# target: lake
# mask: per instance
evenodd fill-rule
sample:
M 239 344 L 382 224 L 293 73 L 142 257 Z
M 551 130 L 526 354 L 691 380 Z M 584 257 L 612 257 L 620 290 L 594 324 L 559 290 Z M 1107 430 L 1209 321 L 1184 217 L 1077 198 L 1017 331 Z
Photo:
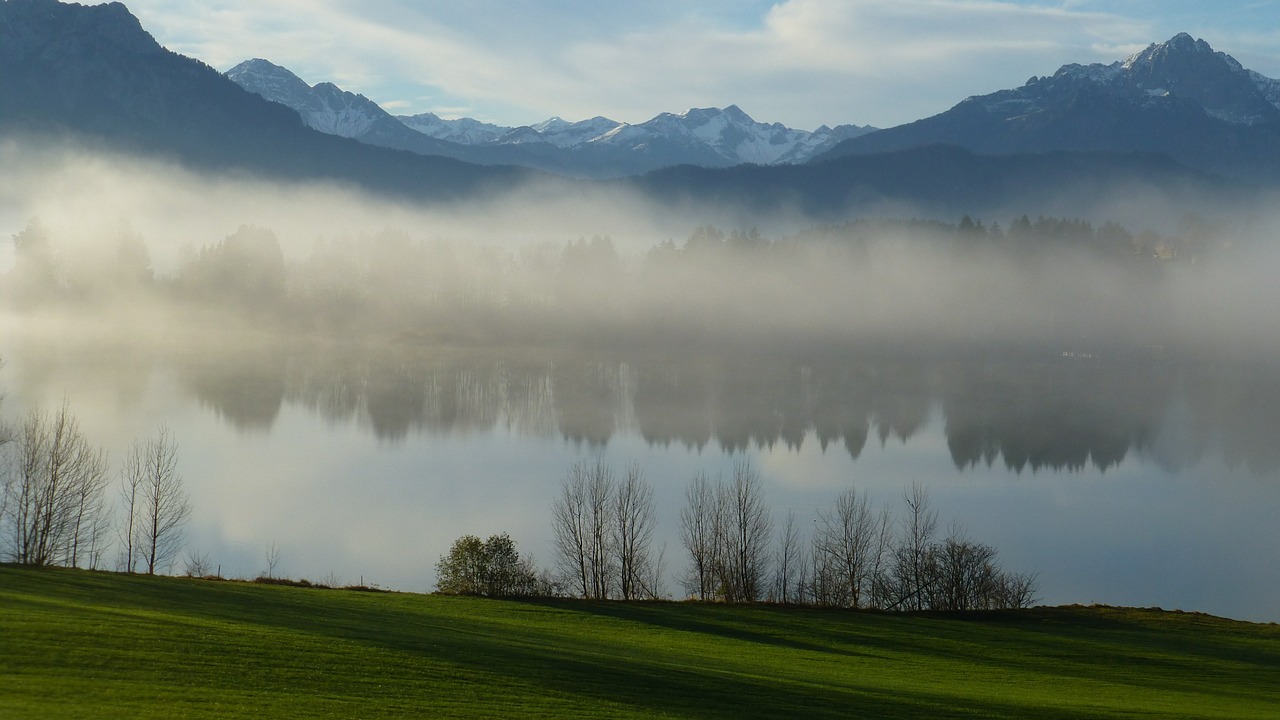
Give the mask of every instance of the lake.
M 434 563 L 456 537 L 507 532 L 543 566 L 552 564 L 551 500 L 573 463 L 601 459 L 619 471 L 635 462 L 654 488 L 669 595 L 684 595 L 675 579 L 686 563 L 677 528 L 685 486 L 696 473 L 726 474 L 743 459 L 760 472 L 776 525 L 792 510 L 803 531 L 851 483 L 900 514 L 903 492 L 915 481 L 927 488 L 944 533 L 953 523 L 971 538 L 995 546 L 1005 570 L 1039 573 L 1040 602 L 1158 606 L 1260 621 L 1280 621 L 1280 404 L 1280 370 L 1246 358 L 1174 360 L 1155 350 L 1116 356 L 1083 351 L 895 354 L 841 350 L 477 347 L 437 346 L 420 342 L 230 340 L 193 331 L 187 339 L 118 336 L 108 330 L 67 332 L 9 318 L 0 336 L 0 389 L 8 394 L 0 411 L 11 420 L 32 406 L 53 407 L 66 398 L 86 435 L 118 461 L 131 442 L 167 425 L 179 444 L 180 468 L 194 508 L 187 526 L 187 550 L 204 554 L 225 576 L 250 577 L 267 570 L 266 548 L 279 548 L 278 575 L 417 592 L 434 588 Z

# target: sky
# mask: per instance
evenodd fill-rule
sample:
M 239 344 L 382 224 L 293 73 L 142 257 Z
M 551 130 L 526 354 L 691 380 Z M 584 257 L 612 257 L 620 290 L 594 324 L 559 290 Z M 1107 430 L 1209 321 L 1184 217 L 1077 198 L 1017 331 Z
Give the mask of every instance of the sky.
M 249 58 L 263 58 L 288 68 L 310 84 L 328 81 L 371 98 L 393 114 L 432 112 L 447 118 L 468 117 L 510 126 L 532 124 L 557 115 L 573 122 L 599 115 L 626 122 L 642 122 L 662 112 L 736 104 L 755 119 L 810 131 L 820 125 L 856 124 L 889 127 L 942 112 L 967 97 L 1020 85 L 1033 75 L 1049 75 L 1065 63 L 1112 62 L 1185 31 L 1268 77 L 1280 77 L 1280 0 L 1038 0 L 648 0 L 642 3 L 604 3 L 580 0 L 129 0 L 125 3 L 162 45 L 224 71 Z

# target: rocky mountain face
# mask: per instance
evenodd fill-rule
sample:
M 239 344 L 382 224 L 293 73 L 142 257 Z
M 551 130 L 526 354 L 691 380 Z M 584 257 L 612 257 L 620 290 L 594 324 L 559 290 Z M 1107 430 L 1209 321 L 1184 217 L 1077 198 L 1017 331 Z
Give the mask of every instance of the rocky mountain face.
M 984 154 L 1070 151 L 1158 152 L 1202 170 L 1237 178 L 1268 181 L 1280 179 L 1280 82 L 1243 68 L 1235 59 L 1188 35 L 1184 33 L 1112 64 L 1066 65 L 1051 76 L 1030 78 L 1022 87 L 969 98 L 939 115 L 846 141 L 816 159 L 821 160 L 847 155 L 901 150 L 933 144 L 953 144 Z

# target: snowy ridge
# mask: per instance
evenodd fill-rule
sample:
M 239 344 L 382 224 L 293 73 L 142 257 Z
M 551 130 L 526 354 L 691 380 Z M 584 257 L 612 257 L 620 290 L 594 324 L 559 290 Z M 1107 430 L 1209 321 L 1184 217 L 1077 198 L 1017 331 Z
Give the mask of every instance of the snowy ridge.
M 832 128 L 825 125 L 812 132 L 758 122 L 736 105 L 720 108 L 693 108 L 681 113 L 662 113 L 643 123 L 629 124 L 598 116 L 573 123 L 557 116 L 536 124 L 511 128 L 466 118 L 446 120 L 432 113 L 392 117 L 364 96 L 347 92 L 328 82 L 310 86 L 288 70 L 260 58 L 241 63 L 226 73 L 229 78 L 251 91 L 297 110 L 307 124 L 318 131 L 362 140 L 372 136 L 387 136 L 387 122 L 435 140 L 455 144 L 463 155 L 472 147 L 501 154 L 501 147 L 541 148 L 533 157 L 553 157 L 547 153 L 562 152 L 558 167 L 583 166 L 582 174 L 592 175 L 589 164 L 638 170 L 676 164 L 727 166 L 747 163 L 765 165 L 804 162 L 843 140 L 871 132 L 876 128 L 845 125 Z
M 694 108 L 681 113 L 662 113 L 646 122 L 632 125 L 598 117 L 575 124 L 556 118 L 529 127 L 544 141 L 562 148 L 572 148 L 590 144 L 598 148 L 608 146 L 638 151 L 658 144 L 682 146 L 703 152 L 710 151 L 730 164 L 772 164 L 803 161 L 840 139 L 871 131 L 857 126 L 842 126 L 834 130 L 824 126 L 813 132 L 790 129 L 778 123 L 766 124 L 757 122 L 735 105 L 724 108 Z M 498 142 L 531 141 L 533 137 L 516 129 Z
M 469 145 L 545 143 L 569 150 L 590 145 L 596 148 L 610 147 L 641 150 L 656 143 L 682 145 L 714 153 L 727 163 L 771 164 L 801 162 L 841 140 L 869 132 L 873 129 L 849 125 L 832 128 L 823 126 L 812 132 L 790 129 L 779 123 L 767 124 L 757 122 L 735 105 L 724 108 L 694 108 L 681 113 L 663 113 L 643 123 L 627 124 L 599 116 L 574 123 L 557 116 L 533 125 L 512 128 L 482 123 L 472 119 L 444 120 L 431 113 L 396 117 L 407 126 L 435 138 Z
M 289 70 L 261 59 L 254 59 L 241 63 L 227 72 L 226 76 L 246 89 L 298 111 L 304 122 L 318 131 L 350 138 L 356 138 L 370 131 L 386 114 L 380 107 L 364 96 L 346 92 L 331 83 L 320 83 L 314 86 L 309 86 Z
M 424 113 L 411 116 L 396 116 L 397 119 L 411 129 L 434 138 L 466 145 L 473 145 L 494 142 L 513 129 L 466 118 L 446 120 L 432 113 Z
M 622 123 L 598 116 L 587 120 L 571 123 L 558 117 L 530 126 L 544 141 L 563 148 L 568 148 L 595 141 L 620 127 Z

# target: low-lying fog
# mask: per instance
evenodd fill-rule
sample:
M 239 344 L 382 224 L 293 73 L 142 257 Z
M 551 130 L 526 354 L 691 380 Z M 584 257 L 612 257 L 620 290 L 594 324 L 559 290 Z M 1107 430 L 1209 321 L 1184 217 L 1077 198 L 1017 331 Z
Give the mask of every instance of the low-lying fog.
M 158 163 L 97 154 L 45 151 L 0 144 L 0 392 L 4 419 L 65 401 L 116 461 L 130 442 L 167 423 L 180 443 L 181 467 L 195 505 L 187 542 L 237 576 L 261 571 L 263 546 L 284 547 L 287 572 L 320 580 L 330 573 L 411 590 L 431 589 L 434 559 L 459 535 L 506 531 L 550 565 L 547 506 L 568 466 L 581 458 L 641 464 L 656 488 L 669 575 L 685 564 L 676 526 L 684 484 L 698 470 L 720 471 L 744 456 L 762 470 L 776 511 L 811 512 L 850 481 L 891 505 L 913 479 L 929 485 L 941 514 L 999 548 L 1007 566 L 1042 573 L 1042 600 L 1177 606 L 1257 619 L 1280 620 L 1280 568 L 1257 559 L 1276 539 L 1266 511 L 1280 503 L 1275 451 L 1280 249 L 1280 212 L 1186 214 L 1150 201 L 1128 209 L 1119 197 L 1070 217 L 916 218 L 909 209 L 870 208 L 836 219 L 707 207 L 661 207 L 615 186 L 556 185 L 451 205 L 397 203 L 330 185 L 283 185 L 242 177 L 209 177 Z
M 47 242 L 61 283 L 108 284 L 127 243 L 137 248 L 137 264 L 190 290 L 201 254 L 228 245 L 282 255 L 285 303 L 375 302 L 402 323 L 393 330 L 419 332 L 427 314 L 440 324 L 479 322 L 460 313 L 485 311 L 528 329 L 547 324 L 633 338 L 653 333 L 721 336 L 765 344 L 817 342 L 973 342 L 994 348 L 1035 339 L 1070 350 L 1171 345 L 1271 352 L 1279 339 L 1269 320 L 1280 294 L 1276 215 L 1189 217 L 1173 208 L 1147 216 L 1145 224 L 1112 226 L 1085 207 L 1077 217 L 1092 220 L 1084 234 L 1069 222 L 1018 229 L 1015 217 L 975 218 L 985 224 L 972 233 L 911 217 L 908 209 L 886 222 L 871 212 L 821 224 L 784 212 L 756 218 L 744 210 L 660 207 L 610 186 L 559 185 L 459 204 L 414 206 L 327 185 L 279 185 L 247 178 L 199 176 L 173 167 L 112 156 L 42 152 L 1 145 L 0 232 L 11 238 L 32 227 Z M 245 291 L 246 278 L 232 275 L 202 278 L 201 293 L 226 296 Z M 138 308 L 120 306 L 120 292 L 111 295 L 116 315 L 133 318 L 156 309 L 159 298 L 140 294 Z M 17 261 L 6 242 L 5 271 Z M 253 258 L 227 258 L 226 262 L 258 262 Z

